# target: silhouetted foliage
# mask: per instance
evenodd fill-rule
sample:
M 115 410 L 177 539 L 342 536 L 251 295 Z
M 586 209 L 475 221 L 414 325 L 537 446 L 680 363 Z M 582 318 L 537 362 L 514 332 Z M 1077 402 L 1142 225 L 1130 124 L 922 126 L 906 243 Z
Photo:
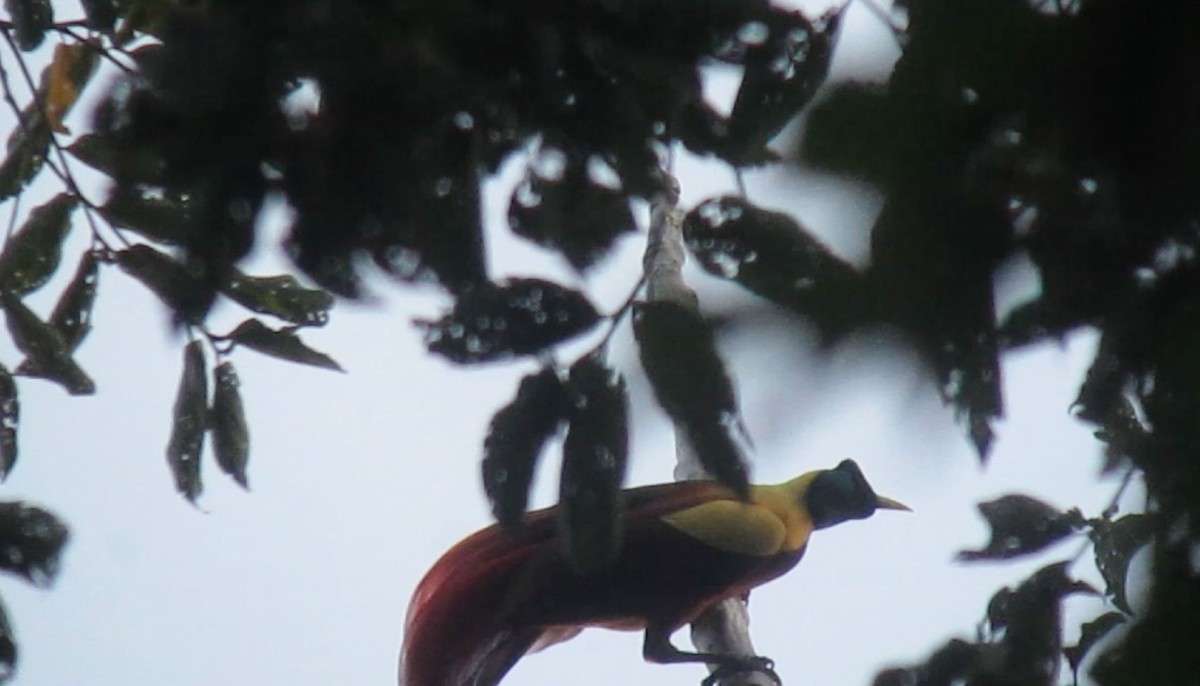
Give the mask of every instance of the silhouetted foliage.
M 491 278 L 481 213 L 482 184 L 511 159 L 526 166 L 509 202 L 508 228 L 586 272 L 635 228 L 632 208 L 667 191 L 662 161 L 674 144 L 739 167 L 794 163 L 871 184 L 883 197 L 866 267 L 856 269 L 830 251 L 796 219 L 737 197 L 708 198 L 687 213 L 687 246 L 706 269 L 813 323 L 828 346 L 857 329 L 896 328 L 925 360 L 933 383 L 962 418 L 981 458 L 987 456 L 1004 404 L 1000 374 L 1004 353 L 1093 326 L 1102 340 L 1074 409 L 1106 446 L 1104 469 L 1145 478 L 1147 513 L 1064 511 L 1021 494 L 982 504 L 992 541 L 964 558 L 996 560 L 1036 552 L 1064 538 L 1087 536 L 1114 610 L 1086 624 L 1078 645 L 1062 649 L 1059 600 L 1083 589 L 1053 564 L 988 605 L 993 636 L 947 642 L 921 665 L 881 673 L 877 684 L 1052 684 L 1062 656 L 1103 686 L 1191 682 L 1200 648 L 1200 604 L 1194 551 L 1200 539 L 1200 154 L 1199 3 L 1173 0 L 1144 5 L 1118 0 L 902 0 L 898 63 L 886 83 L 825 83 L 845 6 L 818 17 L 771 6 L 766 0 L 574 0 L 398 2 L 85 0 L 82 17 L 59 17 L 48 0 L 5 0 L 2 84 L 14 124 L 0 170 L 0 200 L 14 205 L 13 228 L 0 251 L 0 306 L 22 362 L 0 368 L 0 476 L 17 465 L 18 377 L 50 379 L 73 394 L 93 393 L 96 385 L 72 357 L 87 335 L 100 272 L 115 265 L 162 299 L 189 338 L 167 454 L 177 488 L 190 500 L 199 495 L 201 450 L 209 430 L 218 466 L 245 486 L 250 434 L 230 357 L 238 348 L 337 371 L 338 362 L 302 342 L 298 328 L 326 324 L 335 294 L 358 297 L 368 270 L 440 289 L 452 301 L 442 319 L 420 322 L 430 351 L 462 364 L 538 355 L 544 365 L 495 416 L 484 447 L 484 482 L 499 520 L 518 526 L 539 452 L 567 426 L 562 487 L 579 566 L 601 565 L 617 536 L 626 427 L 624 387 L 599 360 L 628 307 L 602 318 L 583 289 L 520 276 L 498 283 Z M 681 307 L 649 302 L 633 316 L 643 363 L 656 395 L 716 477 L 745 493 L 731 385 L 702 316 Z M 285 241 L 297 273 L 262 277 L 238 271 L 269 196 L 285 199 L 292 209 Z M 13 543 L 33 580 L 51 577 L 66 529 L 43 511 L 10 504 L 22 528 Z M 92 238 L 46 319 L 23 300 L 57 273 L 66 235 L 84 219 Z M 993 285 L 999 269 L 1022 260 L 1037 271 L 1038 295 L 998 318 Z M 723 116 L 703 97 L 702 68 L 713 63 L 739 68 L 743 76 L 731 113 Z M 74 135 L 63 123 L 82 90 L 110 82 L 88 130 Z M 223 336 L 207 329 L 208 313 L 220 297 L 256 314 Z M 1148 600 L 1136 609 L 1127 598 L 1129 561 L 1145 549 L 1151 558 Z M 566 367 L 555 359 L 563 343 L 605 324 L 601 344 Z M 22 193 L 39 176 L 59 178 L 62 194 L 21 215 Z M 82 163 L 112 178 L 106 198 L 89 198 L 72 173 Z M 803 110 L 806 125 L 793 150 L 771 150 L 767 144 Z M 0 611 L 0 681 L 15 667 L 16 648 Z M 30 64 L 49 35 L 61 40 L 38 77 Z

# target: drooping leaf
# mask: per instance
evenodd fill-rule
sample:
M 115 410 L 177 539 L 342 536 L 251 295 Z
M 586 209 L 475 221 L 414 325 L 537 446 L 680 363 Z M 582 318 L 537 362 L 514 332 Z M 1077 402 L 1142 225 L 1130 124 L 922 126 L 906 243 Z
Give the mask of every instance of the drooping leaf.
M 18 395 L 18 389 L 12 376 L 6 367 L 0 364 L 0 480 L 4 480 L 11 472 L 16 462 L 18 455 L 17 430 L 19 422 L 20 409 Z
M 722 278 L 733 280 L 749 290 L 782 306 L 812 318 L 828 336 L 840 333 L 862 321 L 865 314 L 865 278 L 850 265 L 834 255 L 791 216 L 759 208 L 735 195 L 706 200 L 688 213 L 683 226 L 687 246 L 707 271 Z
M 625 476 L 628 448 L 627 417 L 628 410 L 624 380 L 593 354 L 576 361 L 570 371 L 568 391 L 572 397 L 567 435 L 564 443 L 559 502 L 560 527 L 567 556 L 574 566 L 583 573 L 594 573 L 614 561 L 620 549 L 622 525 L 619 495 Z
M 524 377 L 513 400 L 494 414 L 484 444 L 484 455 L 481 467 L 484 489 L 491 503 L 493 514 L 501 525 L 510 528 L 518 526 L 527 508 L 529 490 L 537 463 L 546 442 L 552 438 L 567 415 L 569 399 L 555 369 L 545 368 L 539 372 Z
M 100 209 L 101 214 L 119 228 L 133 231 L 155 242 L 167 245 L 180 245 L 195 220 L 192 202 L 164 189 L 121 185 L 114 188 L 109 199 Z
M 328 355 L 314 350 L 303 343 L 291 327 L 274 331 L 257 319 L 247 319 L 226 337 L 233 342 L 264 354 L 286 360 L 338 371 L 344 371 L 339 364 Z
M 752 162 L 762 158 L 761 151 L 810 100 L 825 79 L 840 26 L 841 17 L 847 5 L 842 5 L 814 22 L 800 14 L 777 10 L 743 29 L 742 35 L 758 41 L 748 46 L 744 58 L 744 74 L 729 120 L 729 137 L 731 141 L 732 163 Z
M 215 383 L 210 418 L 214 452 L 220 468 L 244 488 L 248 488 L 247 468 L 249 456 L 249 432 L 239 388 L 239 379 L 232 362 L 224 361 L 215 368 Z
M 60 263 L 62 243 L 71 226 L 70 217 L 78 202 L 77 198 L 67 193 L 61 193 L 48 202 L 34 209 L 26 221 L 9 239 L 0 255 L 0 288 L 21 295 L 39 288 L 49 280 Z
M 91 320 L 97 289 L 99 272 L 98 261 L 94 252 L 88 251 L 83 254 L 73 278 L 59 298 L 48 322 L 60 333 L 69 350 L 76 350 L 91 330 Z
M 676 304 L 666 301 L 639 303 L 634 309 L 633 324 L 642 364 L 660 405 L 684 431 L 702 466 L 716 479 L 727 485 L 744 498 L 748 497 L 749 485 L 747 471 L 733 433 L 740 425 L 732 383 L 717 352 L 711 329 L 697 312 Z
M 564 158 L 561 165 L 544 163 L 531 165 L 526 179 L 514 189 L 508 211 L 508 222 L 514 233 L 562 254 L 578 272 L 584 271 L 605 255 L 619 236 L 637 230 L 628 200 L 616 184 L 600 175 L 606 171 L 615 178 L 615 174 L 599 157 L 587 158 L 551 150 Z M 543 150 L 542 156 L 550 155 L 551 151 Z
M 55 515 L 41 508 L 16 501 L 0 502 L 0 570 L 15 574 L 38 586 L 45 587 L 53 582 L 59 571 L 61 553 L 69 538 L 68 529 Z
M 460 295 L 453 309 L 439 320 L 418 320 L 414 323 L 422 330 L 429 350 L 459 364 L 468 364 L 500 360 L 519 355 L 534 354 L 586 331 L 595 325 L 600 316 L 583 294 L 548 281 L 530 278 L 518 278 L 500 285 L 481 288 Z
M 89 133 L 78 136 L 66 150 L 81 162 L 111 177 L 125 177 L 148 181 L 161 178 L 166 173 L 166 164 L 159 151 L 152 149 L 132 149 L 119 145 L 112 134 Z M 117 223 L 169 244 L 175 234 L 159 221 L 171 219 L 169 208 L 142 207 L 143 195 L 122 194 L 115 204 L 114 216 L 126 218 Z
M 198 340 L 189 343 L 184 350 L 183 369 L 173 409 L 172 431 L 166 449 L 166 457 L 178 492 L 194 504 L 203 489 L 200 466 L 205 432 L 207 427 L 208 397 L 208 377 L 202 342 Z
M 55 48 L 46 79 L 46 92 L 44 97 L 45 113 L 49 126 L 55 133 L 70 134 L 70 130 L 63 124 L 63 120 L 74 105 L 95 64 L 96 50 L 86 45 L 79 44 L 59 43 Z
M 873 681 L 873 686 L 947 686 L 958 683 L 973 683 L 966 679 L 976 672 L 980 663 L 988 651 L 988 646 L 974 644 L 958 639 L 951 639 L 934 653 L 923 663 L 909 667 L 898 667 L 886 669 L 878 674 Z
M 1152 514 L 1129 514 L 1114 521 L 1101 523 L 1094 526 L 1091 536 L 1095 547 L 1096 564 L 1107 585 L 1106 594 L 1111 597 L 1114 605 L 1127 614 L 1134 614 L 1126 595 L 1126 579 L 1129 565 L 1136 552 L 1151 541 L 1158 525 L 1157 518 Z
M 1127 616 L 1119 612 L 1110 611 L 1082 625 L 1080 637 L 1076 645 L 1065 647 L 1063 652 L 1072 670 L 1077 673 L 1079 666 L 1092 648 L 1115 628 L 1127 621 Z
M 228 280 L 222 288 L 221 292 L 251 311 L 275 316 L 294 324 L 304 326 L 322 326 L 328 321 L 329 311 L 334 305 L 333 296 L 324 290 L 304 288 L 292 275 L 284 275 L 268 277 L 250 277 L 237 270 L 232 270 Z
M 38 376 L 61 384 L 71 395 L 88 395 L 95 392 L 95 383 L 70 356 L 70 352 L 60 333 L 52 326 L 42 321 L 12 293 L 2 292 L 0 296 L 6 315 L 7 325 L 17 348 L 29 358 Z
M 21 112 L 21 124 L 13 129 L 7 143 L 7 151 L 3 162 L 0 166 L 0 201 L 6 200 L 21 191 L 41 170 L 44 164 L 51 137 L 51 131 L 47 122 L 35 100 Z
M 1061 648 L 1061 599 L 1073 593 L 1097 593 L 1088 584 L 1067 577 L 1066 570 L 1070 562 L 1057 562 L 1042 568 L 1013 590 L 1005 606 L 1005 615 L 1001 623 L 1005 630 L 1001 643 L 1004 649 L 1001 653 L 1003 663 L 987 666 L 992 670 L 999 670 L 998 676 L 1003 675 L 1003 681 L 988 683 L 1053 684 L 1059 668 Z
M 1037 552 L 1081 529 L 1084 525 L 1084 518 L 1078 509 L 1062 512 L 1047 503 L 1022 494 L 1010 494 L 978 505 L 979 510 L 991 528 L 991 539 L 983 549 L 960 551 L 956 557 L 959 561 L 997 560 L 1020 556 Z
M 54 22 L 53 8 L 50 0 L 5 0 L 5 6 L 12 20 L 16 41 L 22 51 L 29 51 L 36 49 L 42 42 L 46 33 L 52 26 Z
M 187 266 L 145 244 L 137 244 L 116 253 L 117 262 L 121 269 L 140 281 L 182 319 L 191 322 L 201 320 L 211 302 L 211 293 L 198 276 Z

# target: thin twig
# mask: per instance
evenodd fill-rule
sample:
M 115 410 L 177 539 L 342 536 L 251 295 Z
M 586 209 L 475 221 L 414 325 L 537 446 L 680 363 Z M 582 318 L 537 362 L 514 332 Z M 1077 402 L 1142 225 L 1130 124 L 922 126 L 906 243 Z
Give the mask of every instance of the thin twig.
M 82 36 L 68 26 L 55 26 L 54 28 L 57 32 L 70 37 L 99 54 L 99 56 L 108 61 L 128 75 L 136 75 L 136 70 L 132 67 L 113 57 L 112 52 L 117 52 L 132 59 L 129 52 L 117 46 L 108 47 L 104 46 L 102 41 L 98 41 L 88 36 Z

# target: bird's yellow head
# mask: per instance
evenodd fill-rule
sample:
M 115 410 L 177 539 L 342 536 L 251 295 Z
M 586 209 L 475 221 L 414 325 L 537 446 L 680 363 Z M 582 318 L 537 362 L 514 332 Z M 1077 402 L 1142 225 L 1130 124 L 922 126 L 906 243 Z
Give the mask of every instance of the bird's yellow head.
M 908 507 L 897 501 L 876 494 L 866 480 L 857 464 L 852 460 L 846 459 L 833 469 L 818 471 L 809 482 L 802 495 L 805 508 L 810 514 L 814 529 L 823 529 L 853 519 L 867 518 L 878 509 L 912 511 Z

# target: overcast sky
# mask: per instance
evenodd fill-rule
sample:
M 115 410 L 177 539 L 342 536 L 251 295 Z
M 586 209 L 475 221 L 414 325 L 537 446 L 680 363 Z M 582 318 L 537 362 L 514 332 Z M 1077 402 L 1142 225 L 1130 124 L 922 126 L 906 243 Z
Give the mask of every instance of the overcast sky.
M 242 491 L 207 461 L 204 471 L 206 490 L 196 509 L 175 494 L 163 455 L 184 342 L 169 333 L 163 307 L 129 278 L 109 268 L 102 273 L 94 332 L 76 356 L 100 389 L 92 398 L 69 398 L 56 386 L 22 378 L 21 459 L 0 493 L 46 505 L 68 521 L 73 533 L 58 584 L 46 592 L 7 578 L 0 583 L 22 650 L 18 681 L 22 686 L 276 684 L 393 684 L 404 616 L 413 586 L 442 551 L 489 520 L 478 479 L 479 448 L 491 413 L 509 400 L 528 363 L 464 370 L 425 355 L 411 317 L 436 315 L 445 299 L 380 283 L 374 304 L 339 306 L 328 328 L 305 333 L 305 341 L 341 361 L 347 374 L 304 368 L 239 351 L 235 354 L 252 431 L 251 494 Z M 1094 480 L 1100 452 L 1088 429 L 1067 414 L 1096 340 L 1090 332 L 1006 358 L 1004 379 L 1008 410 L 988 469 L 981 469 L 962 431 L 910 358 L 878 359 L 870 331 L 819 360 L 800 356 L 795 342 L 764 324 L 722 341 L 757 449 L 752 461 L 756 482 L 773 482 L 853 456 L 878 491 L 912 505 L 915 514 L 887 513 L 816 534 L 800 567 L 752 595 L 753 637 L 788 684 L 865 685 L 882 665 L 916 661 L 951 635 L 971 636 L 992 591 L 1047 562 L 1075 555 L 1079 541 L 1022 564 L 967 567 L 950 562 L 955 550 L 984 544 L 988 534 L 972 503 L 1016 489 L 1093 515 L 1106 505 L 1117 485 Z M 640 635 L 593 631 L 520 662 L 504 683 L 525 686 L 616 683 L 694 686 L 704 674 L 702 667 L 643 665 Z M 818 176 L 749 175 L 751 200 L 795 212 L 849 260 L 866 258 L 865 233 L 879 205 L 870 192 Z M 613 362 L 628 375 L 633 401 L 632 485 L 669 480 L 674 462 L 673 433 L 651 399 L 624 327 L 614 346 Z M 839 57 L 837 73 L 884 73 L 895 52 L 865 11 L 851 10 L 856 44 Z M 626 239 L 588 291 L 611 310 L 636 279 L 643 237 Z M 527 246 L 492 237 L 499 274 L 531 271 L 577 284 L 560 264 Z M 681 157 L 678 168 L 686 207 L 733 186 L 729 174 Z M 690 270 L 705 303 L 745 297 Z M 553 459 L 541 469 L 537 504 L 550 504 L 557 468 Z M 268 246 L 247 267 L 258 274 L 281 270 L 280 256 Z M 44 314 L 63 284 L 60 279 L 30 299 Z M 241 314 L 230 308 L 217 312 L 217 331 L 233 327 Z M 718 72 L 712 82 L 716 98 L 737 82 L 734 75 Z M 287 208 L 274 206 L 264 229 L 277 235 Z M 10 368 L 18 357 L 4 341 L 0 357 Z M 1096 579 L 1087 556 L 1072 571 Z M 1015 265 L 1009 282 L 1020 286 L 1029 271 Z M 1094 608 L 1089 600 L 1070 600 L 1075 615 Z M 494 211 L 506 187 L 488 189 Z M 78 246 L 87 236 L 81 224 L 71 236 Z

